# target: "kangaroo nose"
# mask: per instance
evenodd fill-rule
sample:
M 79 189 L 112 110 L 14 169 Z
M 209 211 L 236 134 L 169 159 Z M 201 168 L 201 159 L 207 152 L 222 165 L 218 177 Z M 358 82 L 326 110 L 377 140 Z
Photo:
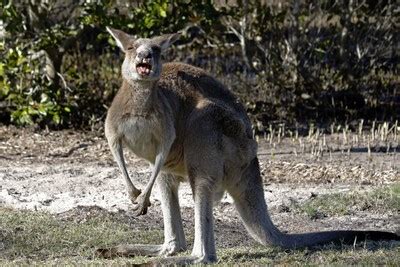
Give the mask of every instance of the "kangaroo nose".
M 148 51 L 141 51 L 136 55 L 140 58 L 143 59 L 147 58 L 145 59 L 151 58 L 151 53 Z

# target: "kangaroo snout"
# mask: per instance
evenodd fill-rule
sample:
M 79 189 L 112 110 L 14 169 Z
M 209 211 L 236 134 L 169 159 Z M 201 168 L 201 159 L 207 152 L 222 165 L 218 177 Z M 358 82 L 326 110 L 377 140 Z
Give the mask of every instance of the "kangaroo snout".
M 135 63 L 136 65 L 136 72 L 142 77 L 150 78 L 149 77 L 157 78 L 158 74 L 157 69 L 157 63 L 159 60 L 158 56 L 159 57 L 160 55 L 154 52 L 151 45 L 147 44 L 142 44 L 136 51 Z
M 153 67 L 153 58 L 151 50 L 144 49 L 140 50 L 138 49 L 139 50 L 137 53 L 135 61 L 136 61 L 136 70 L 138 74 L 142 76 L 146 76 L 150 75 L 151 71 Z
M 140 60 L 147 60 L 152 58 L 152 55 L 151 51 L 146 50 L 142 51 L 144 50 L 140 51 L 137 54 L 137 58 Z

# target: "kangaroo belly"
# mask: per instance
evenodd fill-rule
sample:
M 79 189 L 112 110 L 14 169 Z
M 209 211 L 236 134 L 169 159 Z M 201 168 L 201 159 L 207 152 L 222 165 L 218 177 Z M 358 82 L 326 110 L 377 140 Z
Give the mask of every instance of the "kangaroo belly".
M 164 164 L 164 170 L 173 174 L 178 175 L 184 177 L 187 175 L 186 167 L 184 162 L 184 158 L 183 147 L 179 142 L 176 142 L 171 148 L 170 152 Z
M 157 126 L 150 120 L 145 118 L 131 118 L 125 122 L 121 128 L 124 143 L 135 155 L 148 161 L 154 163 L 157 154 L 159 143 L 157 139 L 154 131 L 157 130 Z

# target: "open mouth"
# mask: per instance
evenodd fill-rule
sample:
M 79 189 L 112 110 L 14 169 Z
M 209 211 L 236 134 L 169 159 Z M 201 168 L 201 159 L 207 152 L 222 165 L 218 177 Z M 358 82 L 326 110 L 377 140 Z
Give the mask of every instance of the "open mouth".
M 136 65 L 136 69 L 139 75 L 146 76 L 148 76 L 150 73 L 152 68 L 151 64 L 147 63 L 140 63 Z

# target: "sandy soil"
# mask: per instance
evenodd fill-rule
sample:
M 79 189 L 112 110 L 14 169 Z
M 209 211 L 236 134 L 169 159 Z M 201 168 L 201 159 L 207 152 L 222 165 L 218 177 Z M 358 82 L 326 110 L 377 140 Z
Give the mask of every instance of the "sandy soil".
M 48 131 L 0 126 L 0 205 L 22 209 L 40 210 L 58 214 L 76 214 L 96 207 L 112 212 L 118 212 L 132 217 L 130 210 L 131 204 L 127 196 L 123 180 L 117 167 L 112 158 L 105 140 L 101 133 L 92 133 L 72 131 Z M 361 227 L 374 229 L 399 230 L 400 220 L 399 214 L 375 214 L 367 211 L 337 218 L 323 218 L 313 221 L 305 216 L 283 211 L 281 207 L 293 201 L 300 202 L 305 201 L 313 195 L 354 190 L 370 190 L 382 185 L 400 182 L 400 157 L 395 150 L 390 153 L 374 151 L 371 158 L 367 156 L 363 147 L 349 150 L 335 143 L 336 137 L 332 136 L 328 141 L 337 148 L 327 155 L 316 157 L 305 149 L 296 151 L 296 144 L 288 138 L 277 144 L 270 144 L 264 140 L 260 141 L 259 154 L 265 186 L 266 198 L 273 218 L 277 225 L 284 230 L 300 232 L 318 229 L 347 228 Z M 215 209 L 217 240 L 223 246 L 228 246 L 239 240 L 245 244 L 252 241 L 244 235 L 244 229 L 235 211 L 229 196 L 225 196 Z M 142 188 L 149 176 L 149 170 L 146 162 L 129 154 L 127 158 L 130 174 Z M 139 225 L 149 224 L 162 226 L 158 192 L 153 190 L 152 205 L 147 215 L 135 218 Z M 192 227 L 193 203 L 190 189 L 187 184 L 183 184 L 180 191 L 181 203 L 185 226 Z M 222 232 L 234 237 L 222 241 L 217 237 Z

